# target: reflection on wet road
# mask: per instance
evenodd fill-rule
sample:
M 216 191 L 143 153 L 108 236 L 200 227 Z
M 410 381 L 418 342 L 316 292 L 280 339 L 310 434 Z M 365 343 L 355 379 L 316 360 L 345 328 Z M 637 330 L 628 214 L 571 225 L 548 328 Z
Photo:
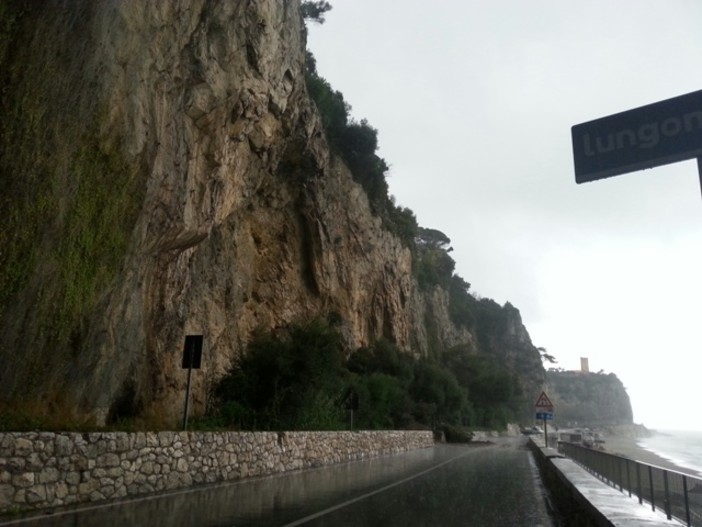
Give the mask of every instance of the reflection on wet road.
M 521 439 L 505 439 L 488 446 L 458 446 L 448 445 L 354 463 L 235 483 L 92 509 L 76 513 L 46 516 L 31 522 L 21 522 L 16 525 L 53 527 L 158 526 L 206 526 L 255 527 L 304 525 L 310 527 L 327 526 L 342 527 L 375 525 L 394 526 L 468 525 L 473 526 L 551 526 L 538 477 L 531 455 Z

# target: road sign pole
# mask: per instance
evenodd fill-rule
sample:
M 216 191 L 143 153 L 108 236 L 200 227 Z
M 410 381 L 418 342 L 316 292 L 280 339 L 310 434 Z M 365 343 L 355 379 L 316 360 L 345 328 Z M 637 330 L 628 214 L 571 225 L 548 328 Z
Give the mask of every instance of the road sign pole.
M 191 365 L 188 369 L 188 375 L 186 393 L 184 412 L 183 423 L 183 431 L 186 431 L 188 423 L 189 404 L 191 389 L 192 370 L 193 369 Z
M 187 335 L 185 339 L 182 362 L 182 369 L 188 369 L 187 387 L 186 390 L 184 414 L 183 419 L 183 431 L 187 430 L 190 397 L 191 393 L 192 373 L 193 369 L 200 369 L 201 365 L 201 360 L 203 340 L 203 335 Z
M 535 404 L 536 414 L 536 419 L 542 421 L 544 430 L 544 439 L 545 447 L 548 447 L 548 437 L 547 424 L 548 420 L 553 419 L 553 404 L 548 397 L 545 392 L 542 391 Z
M 545 447 L 548 448 L 548 438 L 547 425 L 546 414 L 544 413 L 543 425 L 544 429 Z
M 702 192 L 702 157 L 697 157 L 698 170 L 700 182 L 700 188 Z

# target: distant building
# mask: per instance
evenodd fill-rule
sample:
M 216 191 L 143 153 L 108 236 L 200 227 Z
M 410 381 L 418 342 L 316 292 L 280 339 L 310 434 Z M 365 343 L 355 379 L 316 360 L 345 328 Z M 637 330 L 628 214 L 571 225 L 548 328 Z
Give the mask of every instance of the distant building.
M 584 373 L 589 373 L 589 362 L 587 357 L 582 357 L 580 358 L 581 364 L 581 372 Z

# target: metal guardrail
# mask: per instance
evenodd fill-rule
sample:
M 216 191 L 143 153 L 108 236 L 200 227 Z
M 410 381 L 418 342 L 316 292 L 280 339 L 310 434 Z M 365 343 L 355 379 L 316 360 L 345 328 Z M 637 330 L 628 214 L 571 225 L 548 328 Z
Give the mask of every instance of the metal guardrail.
M 640 504 L 649 503 L 654 511 L 657 508 L 665 513 L 668 519 L 675 518 L 686 523 L 688 527 L 702 526 L 702 479 L 690 475 L 629 459 L 625 457 L 588 448 L 573 443 L 559 442 L 558 450 L 607 483 L 623 492 L 628 492 L 629 496 L 637 496 Z

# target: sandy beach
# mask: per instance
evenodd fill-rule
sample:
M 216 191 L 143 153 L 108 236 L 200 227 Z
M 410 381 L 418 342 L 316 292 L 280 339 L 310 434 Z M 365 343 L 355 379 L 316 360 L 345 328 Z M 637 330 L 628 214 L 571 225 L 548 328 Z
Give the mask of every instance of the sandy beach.
M 638 461 L 649 464 L 658 466 L 666 469 L 684 473 L 698 478 L 702 477 L 696 471 L 683 467 L 679 466 L 664 458 L 657 455 L 656 454 L 641 447 L 637 443 L 637 438 L 625 435 L 607 435 L 605 438 L 605 451 L 609 453 L 616 454 Z

